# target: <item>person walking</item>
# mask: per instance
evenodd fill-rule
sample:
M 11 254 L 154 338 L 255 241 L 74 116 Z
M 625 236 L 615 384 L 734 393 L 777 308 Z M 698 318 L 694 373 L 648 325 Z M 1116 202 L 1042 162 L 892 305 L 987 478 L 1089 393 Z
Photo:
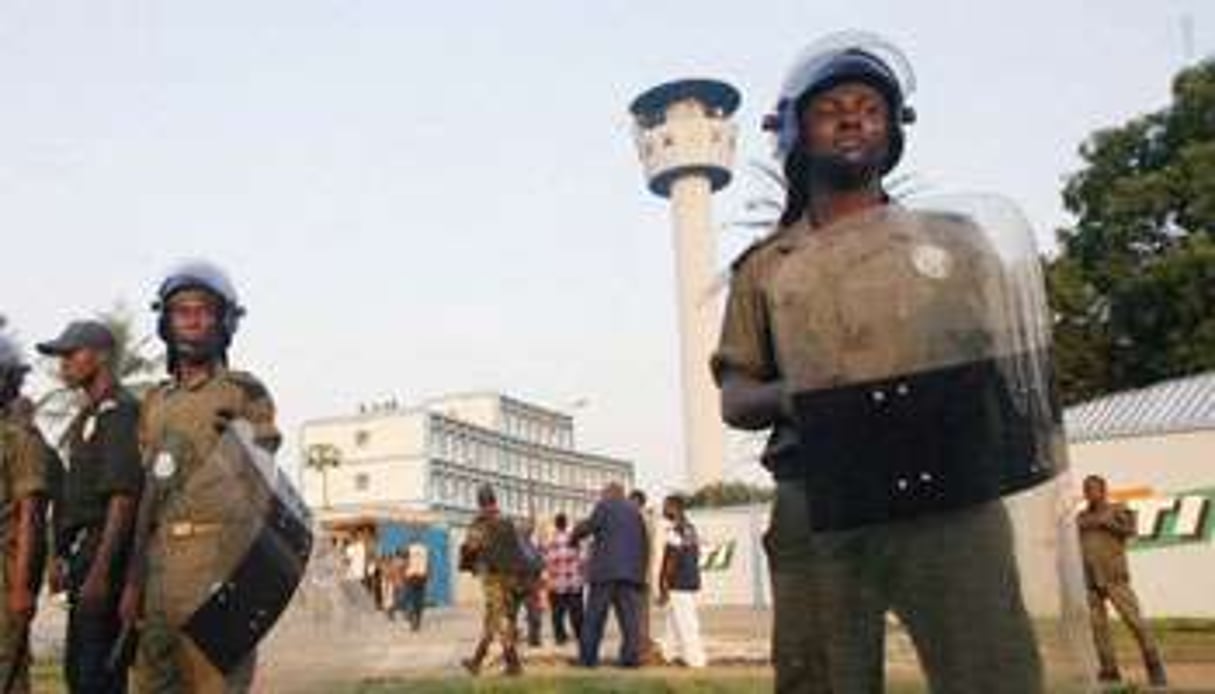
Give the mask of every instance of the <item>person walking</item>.
M 619 665 L 623 667 L 638 667 L 641 663 L 642 634 L 640 621 L 643 613 L 642 603 L 645 583 L 646 539 L 644 520 L 636 504 L 626 499 L 622 485 L 613 481 L 606 486 L 590 517 L 577 524 L 570 539 L 576 543 L 586 538 L 594 539 L 586 575 L 589 586 L 583 632 L 579 636 L 579 665 L 591 668 L 596 667 L 609 609 L 614 611 L 621 635 Z

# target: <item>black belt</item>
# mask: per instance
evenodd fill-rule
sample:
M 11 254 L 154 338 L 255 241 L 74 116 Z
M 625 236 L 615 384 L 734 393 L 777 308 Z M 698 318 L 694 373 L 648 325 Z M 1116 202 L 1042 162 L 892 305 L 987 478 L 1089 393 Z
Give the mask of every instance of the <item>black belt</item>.
M 999 359 L 991 359 L 836 388 L 798 393 L 794 397 L 799 437 L 797 456 L 805 477 L 812 527 L 817 530 L 839 530 L 955 509 L 1002 497 L 1044 482 L 1059 472 L 1065 462 L 1052 456 L 1051 437 L 1060 427 L 1060 412 L 1053 392 L 1041 393 L 1043 386 L 1049 387 L 1049 377 L 1016 379 L 1007 374 L 1033 374 L 1046 355 L 1032 353 Z

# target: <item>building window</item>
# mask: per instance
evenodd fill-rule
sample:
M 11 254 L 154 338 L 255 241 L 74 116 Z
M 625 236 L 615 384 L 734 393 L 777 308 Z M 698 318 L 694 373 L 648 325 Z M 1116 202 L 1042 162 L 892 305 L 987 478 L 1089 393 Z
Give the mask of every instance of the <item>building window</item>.
M 356 491 L 368 491 L 370 484 L 370 477 L 368 473 L 357 473 L 354 478 L 354 487 Z

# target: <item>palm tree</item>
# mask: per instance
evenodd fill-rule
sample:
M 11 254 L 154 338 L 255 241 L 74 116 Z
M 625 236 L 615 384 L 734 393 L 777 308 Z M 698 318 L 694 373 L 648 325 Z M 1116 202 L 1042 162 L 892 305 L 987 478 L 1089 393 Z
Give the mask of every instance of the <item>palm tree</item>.
M 305 462 L 306 467 L 313 469 L 320 473 L 322 484 L 322 506 L 328 509 L 329 503 L 327 484 L 328 470 L 339 466 L 342 461 L 341 451 L 336 446 L 326 443 L 312 445 L 308 447 Z

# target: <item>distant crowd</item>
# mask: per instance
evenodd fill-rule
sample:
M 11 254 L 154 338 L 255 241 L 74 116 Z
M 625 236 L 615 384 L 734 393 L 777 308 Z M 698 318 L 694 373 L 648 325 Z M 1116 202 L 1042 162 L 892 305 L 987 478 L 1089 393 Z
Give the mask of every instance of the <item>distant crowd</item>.
M 472 655 L 462 662 L 467 671 L 478 675 L 497 640 L 507 674 L 522 673 L 521 641 L 534 648 L 544 645 L 544 623 L 549 621 L 552 644 L 559 647 L 575 644 L 574 664 L 596 668 L 609 610 L 615 613 L 621 639 L 617 662 L 624 668 L 658 663 L 702 668 L 706 663 L 696 608 L 696 595 L 700 589 L 699 544 L 696 530 L 685 514 L 685 498 L 676 494 L 664 498 L 659 521 L 647 507 L 647 496 L 639 489 L 626 496 L 621 484 L 608 484 L 589 517 L 576 522 L 559 512 L 547 524 L 528 519 L 513 521 L 501 514 L 494 489 L 487 484 L 478 489 L 478 511 L 459 549 L 459 568 L 478 577 L 484 601 L 481 633 Z M 382 553 L 371 528 L 355 531 L 339 545 L 346 585 L 394 620 L 402 615 L 412 631 L 422 629 L 431 561 L 427 545 L 418 537 Z M 650 635 L 651 604 L 665 611 L 665 635 L 659 640 Z

